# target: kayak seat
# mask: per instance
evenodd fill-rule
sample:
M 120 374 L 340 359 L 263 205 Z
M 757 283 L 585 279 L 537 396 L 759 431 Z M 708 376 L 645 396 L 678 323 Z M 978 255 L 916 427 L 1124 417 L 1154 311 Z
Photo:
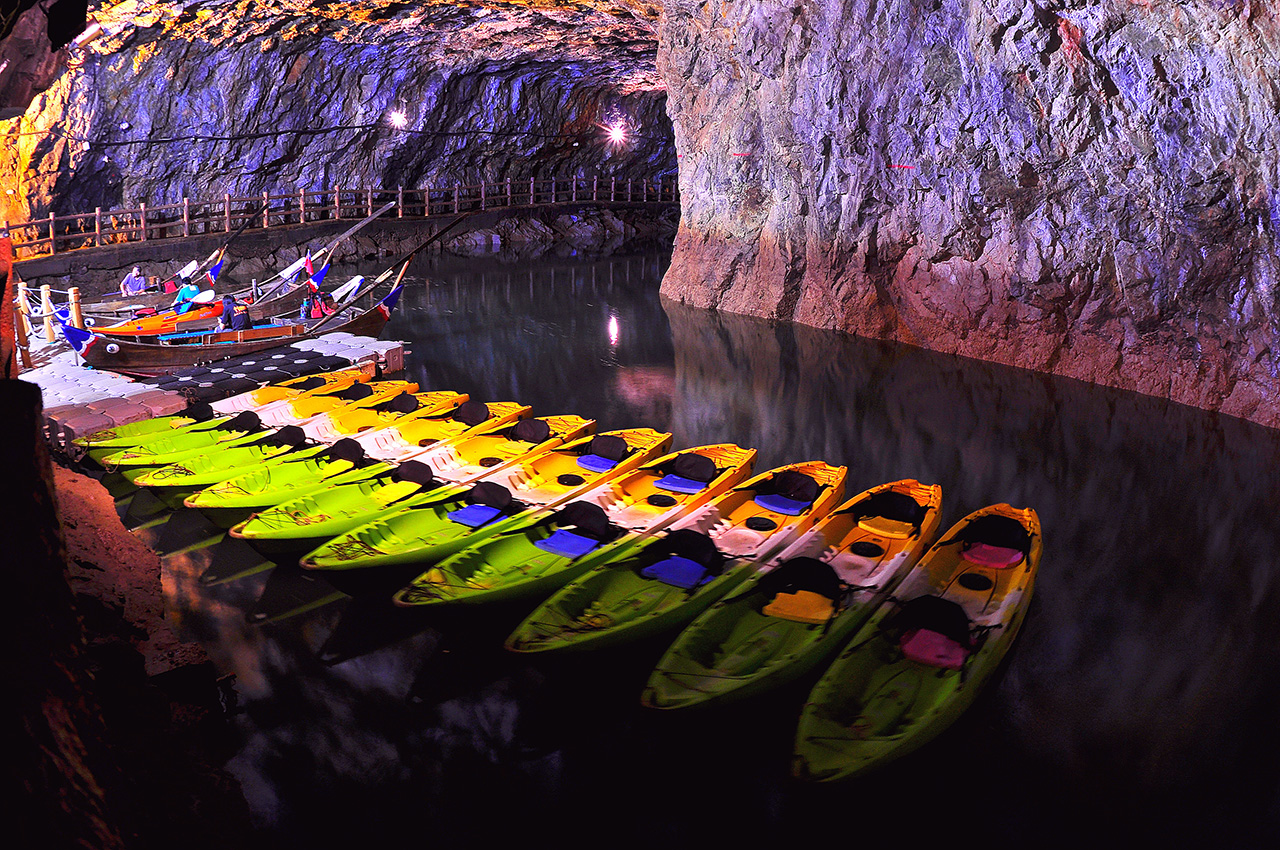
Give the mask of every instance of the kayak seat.
M 558 529 L 545 539 L 538 540 L 533 544 L 539 549 L 568 558 L 576 558 L 602 545 L 600 541 L 562 529 Z
M 938 632 L 924 628 L 906 631 L 900 641 L 900 648 L 906 658 L 915 662 L 938 668 L 953 670 L 961 669 L 968 654 L 968 650 L 958 642 Z
M 671 556 L 648 566 L 641 571 L 641 575 L 683 589 L 692 589 L 710 580 L 705 566 L 693 560 L 679 556 Z
M 630 453 L 630 448 L 624 439 L 618 436 L 605 434 L 593 437 L 586 449 L 585 453 L 577 459 L 578 465 L 591 471 L 598 472 L 605 472 L 611 470 L 620 461 Z
M 859 520 L 859 527 L 872 533 L 888 538 L 903 539 L 910 537 L 915 528 L 913 523 L 882 516 L 866 516 Z
M 791 516 L 798 516 L 813 505 L 811 501 L 802 501 L 775 494 L 764 494 L 755 496 L 753 501 L 758 505 L 773 512 Z
M 778 593 L 773 600 L 762 608 L 762 613 L 768 616 L 809 624 L 823 624 L 834 614 L 834 601 L 821 593 L 802 589 L 791 593 Z
M 448 520 L 473 528 L 478 528 L 501 516 L 503 512 L 501 508 L 480 504 L 472 504 L 447 513 Z
M 1015 566 L 1023 560 L 1023 553 L 1017 549 L 992 545 L 979 542 L 970 544 L 962 549 L 961 555 L 963 559 L 972 563 L 998 569 Z
M 707 486 L 705 482 L 698 481 L 686 478 L 673 474 L 668 474 L 654 482 L 654 486 L 663 489 L 684 494 L 691 494 L 699 492 Z
M 587 454 L 577 458 L 577 464 L 581 467 L 593 472 L 607 472 L 617 465 L 618 461 L 592 454 Z

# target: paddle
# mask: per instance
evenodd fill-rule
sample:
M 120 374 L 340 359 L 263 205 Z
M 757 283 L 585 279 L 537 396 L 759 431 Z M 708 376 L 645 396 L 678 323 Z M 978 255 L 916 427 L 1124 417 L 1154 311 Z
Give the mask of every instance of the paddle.
M 396 207 L 396 202 L 388 202 L 376 211 L 337 236 L 317 252 L 312 258 L 313 263 L 323 261 L 344 240 L 360 230 L 392 208 Z M 296 261 L 281 271 L 259 284 L 263 289 L 256 300 L 260 301 L 268 298 L 285 285 L 304 267 L 305 257 Z
M 211 253 L 204 261 L 198 264 L 194 261 L 186 266 L 176 275 L 167 279 L 165 283 L 176 282 L 177 277 L 184 271 L 191 271 L 184 279 L 188 280 L 211 267 L 223 256 L 229 247 L 257 218 L 268 206 L 268 203 L 263 203 L 253 214 L 246 217 L 244 222 L 230 235 L 220 248 Z
M 400 284 L 411 261 L 417 253 L 439 239 L 465 219 L 475 214 L 475 212 L 468 212 L 458 217 L 396 260 L 369 285 L 351 295 L 328 316 L 323 318 L 309 328 L 307 332 L 314 332 L 326 324 L 344 309 L 385 281 L 399 265 L 400 269 L 392 288 Z

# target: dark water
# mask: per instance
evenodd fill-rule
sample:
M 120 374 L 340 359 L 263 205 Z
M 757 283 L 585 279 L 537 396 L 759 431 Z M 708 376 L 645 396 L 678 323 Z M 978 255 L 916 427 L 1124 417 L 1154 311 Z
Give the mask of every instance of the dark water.
M 539 414 L 570 412 L 599 419 L 601 429 L 643 425 L 674 432 L 676 447 L 729 440 L 759 449 L 758 469 L 815 457 L 849 466 L 849 491 L 908 476 L 944 485 L 944 528 L 978 506 L 1001 501 L 1037 509 L 1044 525 L 1044 556 L 1031 612 L 1005 668 L 963 719 L 924 750 L 872 775 L 834 787 L 803 785 L 787 778 L 795 721 L 809 683 L 739 706 L 687 716 L 656 715 L 639 707 L 638 694 L 663 645 L 535 662 L 505 654 L 500 645 L 525 609 L 430 617 L 392 609 L 381 592 L 344 597 L 281 566 L 207 588 L 196 581 L 219 547 L 167 557 L 165 578 L 179 623 L 204 640 L 220 668 L 236 675 L 241 743 L 231 762 L 270 844 L 344 846 L 392 840 L 430 846 L 494 846 L 503 841 L 657 847 L 732 842 L 749 846 L 886 839 L 902 844 L 1077 846 L 1276 846 L 1280 824 L 1280 433 L 1160 401 L 1061 379 L 798 327 L 663 305 L 656 292 L 666 257 L 658 253 L 608 260 L 468 261 L 418 273 L 386 336 L 410 341 L 408 372 L 425 387 L 462 390 L 481 400 L 519 400 Z M 244 615 L 256 609 L 279 620 L 250 626 Z

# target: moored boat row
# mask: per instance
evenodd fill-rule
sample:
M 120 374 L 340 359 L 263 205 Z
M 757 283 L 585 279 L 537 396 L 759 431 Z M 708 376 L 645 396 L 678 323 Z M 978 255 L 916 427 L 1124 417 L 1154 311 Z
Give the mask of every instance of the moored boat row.
M 1034 511 L 993 504 L 962 519 L 939 541 L 942 488 L 909 479 L 877 485 L 846 499 L 847 469 L 812 460 L 753 474 L 755 451 L 727 443 L 671 450 L 671 435 L 640 428 L 596 433 L 596 422 L 569 415 L 538 417 L 518 402 L 482 402 L 453 391 L 423 391 L 411 382 L 377 381 L 352 370 L 255 389 L 216 403 L 211 417 L 181 416 L 82 441 L 90 457 L 120 469 L 135 452 L 135 483 L 169 494 L 166 503 L 198 509 L 266 553 L 296 555 L 301 566 L 316 573 L 406 575 L 393 601 L 416 610 L 520 602 L 533 608 L 507 639 L 508 650 L 538 654 L 589 650 L 647 638 L 670 640 L 641 695 L 645 706 L 668 710 L 729 703 L 811 676 L 819 677 L 802 714 L 796 746 L 796 774 L 819 781 L 848 777 L 916 748 L 954 721 L 1002 658 L 1022 621 L 1040 557 L 1040 530 Z

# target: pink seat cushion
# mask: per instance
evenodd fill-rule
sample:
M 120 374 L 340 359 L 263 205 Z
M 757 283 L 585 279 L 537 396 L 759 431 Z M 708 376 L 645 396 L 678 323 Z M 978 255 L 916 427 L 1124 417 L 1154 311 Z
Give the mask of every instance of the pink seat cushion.
M 918 629 L 905 632 L 900 642 L 900 647 L 907 659 L 931 666 L 954 670 L 962 667 L 968 652 L 961 644 L 937 632 L 926 629 Z
M 975 543 L 963 550 L 962 557 L 969 562 L 995 568 L 1009 567 L 1018 563 L 1023 559 L 1023 553 L 1017 549 L 995 546 L 983 543 Z

